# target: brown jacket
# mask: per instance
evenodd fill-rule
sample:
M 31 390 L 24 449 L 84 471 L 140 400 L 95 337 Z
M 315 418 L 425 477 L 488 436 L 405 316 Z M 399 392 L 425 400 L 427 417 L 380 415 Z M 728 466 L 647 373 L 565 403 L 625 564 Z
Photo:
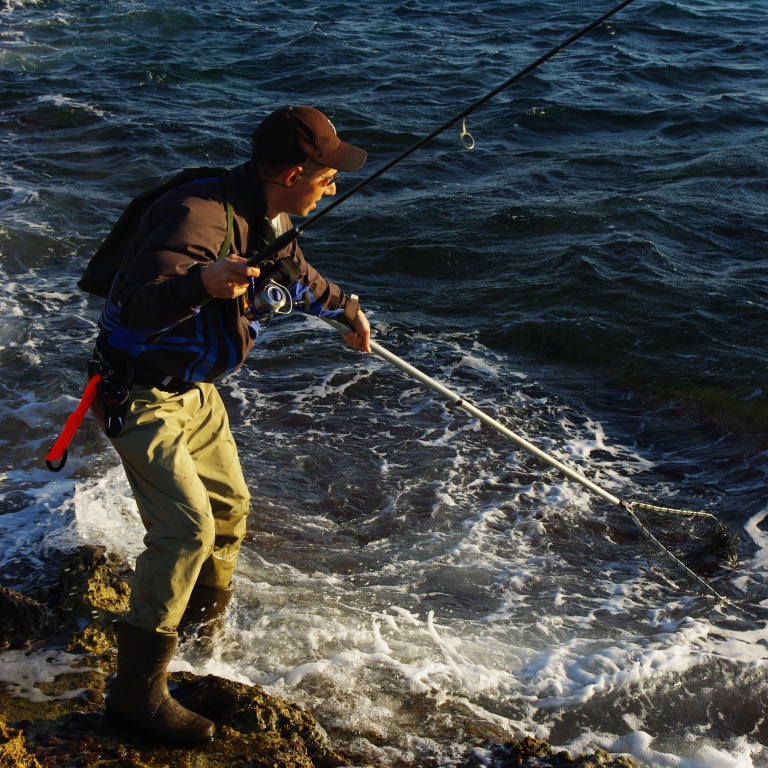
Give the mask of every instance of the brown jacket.
M 134 360 L 136 382 L 154 385 L 170 377 L 179 382 L 211 381 L 240 367 L 252 347 L 255 331 L 243 312 L 243 302 L 237 299 L 212 299 L 205 291 L 197 264 L 205 265 L 216 259 L 227 232 L 225 196 L 234 209 L 231 251 L 246 257 L 258 252 L 274 236 L 265 216 L 266 206 L 261 193 L 261 184 L 250 162 L 226 172 L 220 179 L 207 179 L 179 186 L 159 198 L 144 215 L 128 248 L 127 265 L 115 279 L 100 320 L 99 348 L 107 358 L 116 349 Z M 357 300 L 348 298 L 337 285 L 324 279 L 304 258 L 296 240 L 277 254 L 277 260 L 290 259 L 292 275 L 311 292 L 315 314 L 329 314 L 351 325 L 357 310 Z M 291 228 L 289 217 L 284 216 L 284 229 Z

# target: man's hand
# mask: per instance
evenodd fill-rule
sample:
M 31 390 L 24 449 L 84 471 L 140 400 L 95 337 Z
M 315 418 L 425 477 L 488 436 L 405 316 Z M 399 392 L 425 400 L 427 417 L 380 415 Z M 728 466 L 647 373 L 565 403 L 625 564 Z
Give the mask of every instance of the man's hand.
M 224 258 L 201 270 L 201 278 L 205 289 L 211 297 L 227 299 L 239 296 L 247 290 L 250 278 L 259 277 L 260 269 L 254 266 L 247 266 L 247 259 L 231 254 Z
M 368 321 L 362 310 L 359 309 L 352 324 L 352 330 L 342 334 L 345 341 L 355 348 L 366 353 L 371 353 L 370 341 L 371 329 Z

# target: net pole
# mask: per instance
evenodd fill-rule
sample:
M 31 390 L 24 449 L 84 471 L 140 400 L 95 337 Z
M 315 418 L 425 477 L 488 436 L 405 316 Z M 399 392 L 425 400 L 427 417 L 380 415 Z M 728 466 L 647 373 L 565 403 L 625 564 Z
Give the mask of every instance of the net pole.
M 454 406 L 460 407 L 468 413 L 511 440 L 530 453 L 556 469 L 569 478 L 580 484 L 601 498 L 623 509 L 638 528 L 641 535 L 658 550 L 665 562 L 669 563 L 691 583 L 702 589 L 705 593 L 719 600 L 726 600 L 706 582 L 689 568 L 667 548 L 644 526 L 631 509 L 631 505 L 598 485 L 580 473 L 556 459 L 481 410 L 458 394 L 385 348 L 372 339 L 369 346 L 374 353 L 400 370 L 439 394 Z M 335 320 L 323 318 L 325 322 L 338 330 L 343 334 L 350 331 L 349 327 Z

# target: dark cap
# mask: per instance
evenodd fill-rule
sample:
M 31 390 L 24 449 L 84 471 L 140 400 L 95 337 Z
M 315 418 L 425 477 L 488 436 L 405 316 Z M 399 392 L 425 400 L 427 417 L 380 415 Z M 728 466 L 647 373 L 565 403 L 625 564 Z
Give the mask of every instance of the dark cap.
M 331 121 L 319 110 L 306 106 L 287 106 L 273 112 L 265 118 L 253 133 L 253 161 L 265 165 L 284 165 L 299 164 L 310 159 L 327 167 L 346 172 L 357 170 L 363 165 L 367 157 L 366 151 L 340 140 Z

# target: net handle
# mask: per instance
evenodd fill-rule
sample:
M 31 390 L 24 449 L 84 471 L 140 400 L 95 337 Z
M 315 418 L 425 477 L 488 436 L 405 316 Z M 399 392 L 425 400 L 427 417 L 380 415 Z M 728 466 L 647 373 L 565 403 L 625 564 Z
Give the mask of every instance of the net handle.
M 461 396 L 388 350 L 372 339 L 370 345 L 373 352 L 405 373 L 441 395 L 451 404 L 457 406 L 511 440 L 524 449 L 605 500 L 621 508 L 628 513 L 644 538 L 657 548 L 664 561 L 672 565 L 688 580 L 695 584 L 710 596 L 722 601 L 727 600 L 689 568 L 660 542 L 641 522 L 633 512 L 633 506 L 644 506 L 637 502 L 626 502 L 598 485 L 580 473 L 559 461 L 478 408 Z M 349 327 L 333 319 L 322 318 L 325 322 L 343 333 L 349 332 Z M 658 511 L 692 514 L 687 511 L 649 505 L 643 505 Z M 704 512 L 695 514 L 717 518 Z

